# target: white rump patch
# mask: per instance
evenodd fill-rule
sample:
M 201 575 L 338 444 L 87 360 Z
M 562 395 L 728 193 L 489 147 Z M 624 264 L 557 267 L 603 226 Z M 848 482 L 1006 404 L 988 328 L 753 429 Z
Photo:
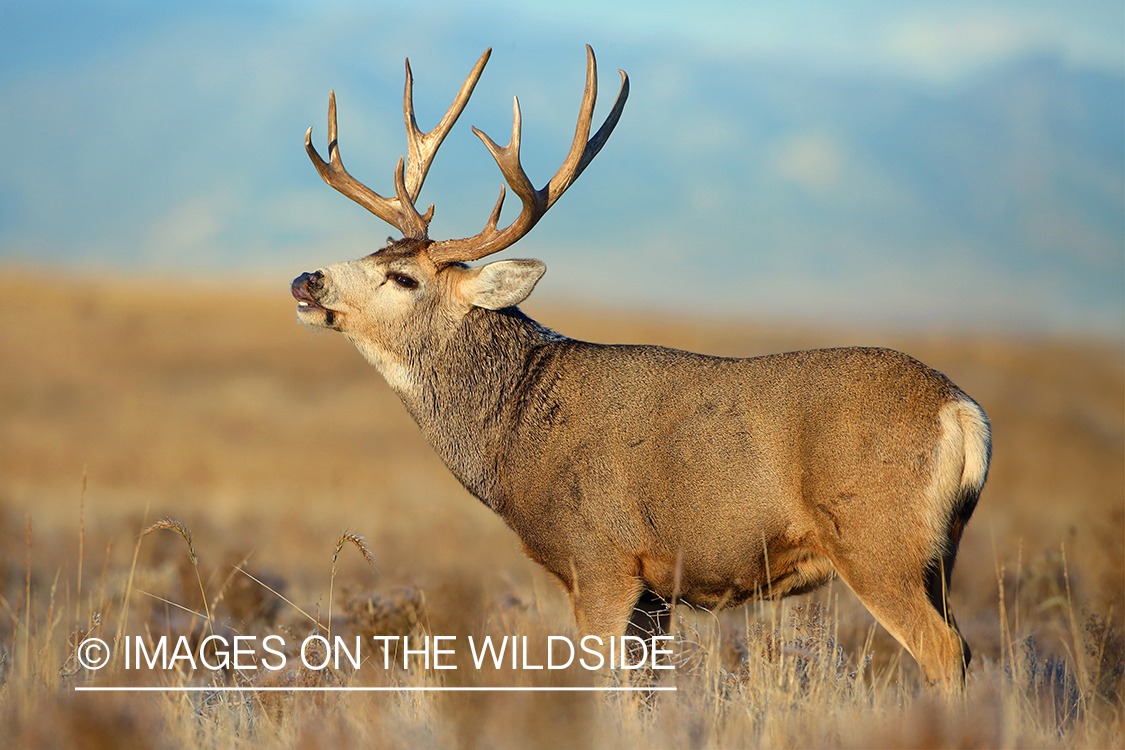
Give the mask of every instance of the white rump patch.
M 957 399 L 947 403 L 939 411 L 940 436 L 933 457 L 933 473 L 926 491 L 925 516 L 935 547 L 945 543 L 945 535 L 954 504 L 965 490 L 979 491 L 983 485 L 987 474 L 991 445 L 989 424 L 980 406 L 968 399 Z
M 991 438 L 990 425 L 982 409 L 975 402 L 961 401 L 959 415 L 964 437 L 964 467 L 961 479 L 961 486 L 979 491 L 983 486 L 987 476 L 991 454 Z

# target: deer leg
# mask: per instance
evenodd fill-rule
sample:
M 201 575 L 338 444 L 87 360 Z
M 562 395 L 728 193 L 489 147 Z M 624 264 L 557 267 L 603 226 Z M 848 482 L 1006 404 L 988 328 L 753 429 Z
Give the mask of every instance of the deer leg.
M 961 641 L 962 655 L 962 677 L 972 658 L 972 653 L 967 643 L 961 635 L 949 605 L 948 593 L 956 550 L 952 549 L 947 551 L 928 566 L 925 572 L 925 579 L 927 594 L 932 606 L 940 613 L 945 621 L 957 634 Z
M 650 590 L 646 588 L 641 593 L 635 605 L 626 630 L 626 634 L 648 639 L 655 635 L 663 635 L 669 633 L 672 611 L 670 603 L 655 594 Z
M 931 685 L 937 684 L 948 690 L 962 688 L 968 652 L 948 610 L 940 611 L 931 599 L 927 568 L 920 566 L 898 567 L 883 559 L 875 566 L 868 560 L 856 565 L 846 560 L 835 562 L 839 574 L 883 627 L 910 652 L 917 662 L 926 681 Z
M 582 568 L 576 568 L 572 573 L 572 580 L 568 586 L 575 619 L 582 637 L 595 636 L 601 639 L 602 647 L 598 649 L 606 659 L 605 664 L 609 664 L 611 637 L 620 643 L 621 636 L 633 628 L 631 615 L 641 596 L 643 589 L 641 582 L 632 575 L 599 575 L 589 572 L 584 575 Z
M 571 602 L 578 628 L 583 635 L 596 635 L 606 640 L 610 637 L 619 637 L 624 634 L 631 620 L 630 615 L 641 594 L 641 584 L 634 578 L 593 579 L 588 577 L 584 579 L 580 574 L 570 590 Z
M 645 641 L 649 649 L 654 647 L 653 636 L 669 635 L 672 615 L 672 605 L 645 587 L 633 608 L 626 631 L 626 635 L 638 637 Z M 635 663 L 645 656 L 641 647 L 634 642 L 630 642 L 628 653 L 630 663 Z M 659 663 L 664 664 L 668 661 L 667 656 L 661 656 Z M 649 661 L 655 664 L 650 656 Z M 661 650 L 666 650 L 662 645 Z

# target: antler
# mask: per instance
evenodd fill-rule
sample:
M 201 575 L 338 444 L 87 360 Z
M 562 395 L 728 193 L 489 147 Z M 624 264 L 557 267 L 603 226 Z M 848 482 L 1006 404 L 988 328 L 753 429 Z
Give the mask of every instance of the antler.
M 418 128 L 414 113 L 412 97 L 413 79 L 408 59 L 406 63 L 406 81 L 404 91 L 404 117 L 407 133 L 409 160 L 399 159 L 394 175 L 396 197 L 388 199 L 380 195 L 351 176 L 344 167 L 339 154 L 335 94 L 330 91 L 328 128 L 329 162 L 325 163 L 311 143 L 312 127 L 308 129 L 305 139 L 306 150 L 318 172 L 327 184 L 362 206 L 381 219 L 398 228 L 407 238 L 425 239 L 434 209 L 432 204 L 423 216 L 417 212 L 414 202 L 418 196 L 435 154 L 467 103 L 491 53 L 490 47 L 482 54 L 458 93 L 453 103 L 438 125 L 428 133 L 422 133 Z
M 570 151 L 558 171 L 543 188 L 536 190 L 525 173 L 520 162 L 521 118 L 518 99 L 514 100 L 513 131 L 508 145 L 502 148 L 474 126 L 473 131 L 483 142 L 497 163 L 506 181 L 523 203 L 521 213 L 509 226 L 500 231 L 497 227 L 506 190 L 502 184 L 499 198 L 485 228 L 472 238 L 437 241 L 428 250 L 429 257 L 438 265 L 478 259 L 505 249 L 527 234 L 538 221 L 579 176 L 604 145 L 620 118 L 629 90 L 628 76 L 621 70 L 622 84 L 616 101 L 605 121 L 593 137 L 588 140 L 597 91 L 596 62 L 592 48 L 587 44 L 587 67 L 586 86 L 575 134 Z

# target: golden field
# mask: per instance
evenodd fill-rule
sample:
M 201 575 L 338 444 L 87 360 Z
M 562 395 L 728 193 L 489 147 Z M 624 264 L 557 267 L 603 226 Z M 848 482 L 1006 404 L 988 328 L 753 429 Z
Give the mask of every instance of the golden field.
M 691 319 L 525 305 L 527 313 L 565 335 L 597 341 L 652 343 L 729 356 L 850 344 L 892 346 L 946 373 L 983 406 L 993 423 L 994 457 L 988 484 L 962 544 L 950 598 L 973 655 L 965 696 L 948 699 L 923 690 L 914 664 L 841 584 L 777 604 L 757 604 L 715 615 L 679 609 L 674 673 L 660 681 L 675 693 L 368 692 L 76 693 L 82 685 L 205 686 L 579 686 L 599 683 L 586 671 L 476 670 L 459 657 L 457 670 L 383 669 L 381 653 L 369 646 L 363 669 L 136 672 L 115 659 L 98 673 L 75 666 L 74 644 L 87 634 L 99 637 L 279 633 L 297 641 L 331 621 L 333 635 L 520 635 L 542 644 L 548 634 L 576 635 L 563 591 L 520 552 L 517 538 L 449 475 L 380 377 L 341 336 L 308 332 L 296 323 L 285 279 L 272 289 L 238 283 L 64 278 L 44 269 L 6 268 L 6 308 L 0 327 L 0 734 L 19 747 L 531 747 L 1123 747 L 1125 736 L 1125 356 L 1118 343 L 999 335 L 800 328 L 747 321 Z

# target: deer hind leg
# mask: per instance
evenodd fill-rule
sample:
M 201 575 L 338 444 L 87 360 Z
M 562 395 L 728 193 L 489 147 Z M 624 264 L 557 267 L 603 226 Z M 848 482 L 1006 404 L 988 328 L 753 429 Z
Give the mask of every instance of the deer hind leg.
M 895 559 L 886 547 L 879 553 L 857 563 L 850 560 L 838 560 L 835 565 L 840 576 L 884 628 L 909 651 L 918 664 L 926 681 L 950 690 L 963 686 L 965 667 L 969 653 L 942 595 L 936 603 L 932 597 L 934 572 L 942 578 L 941 568 Z M 938 583 L 940 592 L 946 588 Z
M 940 613 L 944 621 L 957 635 L 960 640 L 962 657 L 961 662 L 961 680 L 964 680 L 964 672 L 971 661 L 972 655 L 971 650 L 961 634 L 949 605 L 948 593 L 953 565 L 956 551 L 946 552 L 938 557 L 926 568 L 925 577 L 927 596 L 934 609 Z

